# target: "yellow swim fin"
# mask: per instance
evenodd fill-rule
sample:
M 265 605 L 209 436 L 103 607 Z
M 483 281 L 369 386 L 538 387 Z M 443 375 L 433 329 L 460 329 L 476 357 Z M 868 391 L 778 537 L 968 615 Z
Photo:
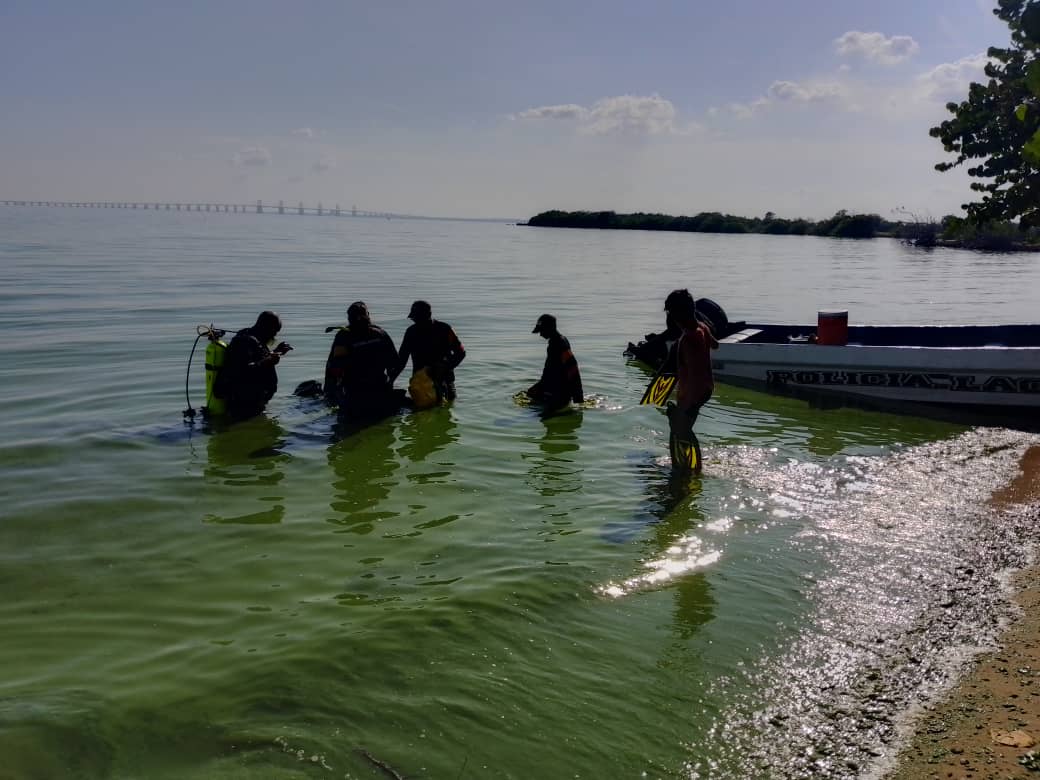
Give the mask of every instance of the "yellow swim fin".
M 659 372 L 651 381 L 648 385 L 640 401 L 640 405 L 652 405 L 661 406 L 666 402 L 676 384 L 676 376 Z
M 692 441 L 688 441 L 677 438 L 674 434 L 670 436 L 669 445 L 673 468 L 678 471 L 683 473 L 700 474 L 702 466 L 700 447 L 696 435 L 691 433 Z

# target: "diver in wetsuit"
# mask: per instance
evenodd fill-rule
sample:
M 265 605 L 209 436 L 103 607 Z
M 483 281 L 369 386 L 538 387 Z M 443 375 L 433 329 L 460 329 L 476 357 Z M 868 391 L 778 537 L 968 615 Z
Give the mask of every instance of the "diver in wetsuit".
M 281 342 L 271 350 L 268 346 L 280 331 L 282 326 L 280 318 L 272 311 L 265 311 L 260 314 L 252 327 L 241 330 L 233 337 L 227 350 L 224 362 L 216 379 L 215 394 L 226 401 L 227 414 L 234 420 L 243 420 L 260 415 L 277 390 L 278 382 L 276 368 L 281 356 L 292 349 L 291 345 Z
M 428 301 L 418 300 L 412 304 L 408 317 L 414 322 L 406 331 L 401 345 L 397 367 L 391 375 L 391 382 L 405 369 L 410 356 L 413 364 L 413 375 L 426 368 L 434 384 L 438 401 L 456 399 L 454 370 L 466 356 L 465 349 L 452 327 L 447 323 L 432 318 L 432 309 Z
M 339 330 L 335 337 L 326 366 L 325 389 L 327 398 L 339 407 L 340 413 L 347 417 L 362 418 L 387 416 L 399 408 L 400 400 L 393 390 L 393 377 L 398 364 L 398 354 L 391 338 L 383 329 L 373 324 L 366 303 L 359 301 L 352 304 L 347 310 L 348 327 Z
M 540 380 L 526 391 L 531 400 L 542 405 L 547 410 L 559 409 L 571 402 L 582 403 L 584 399 L 581 379 L 578 365 L 567 339 L 558 331 L 556 318 L 550 314 L 542 314 L 538 319 L 532 333 L 537 333 L 547 340 L 547 355 Z

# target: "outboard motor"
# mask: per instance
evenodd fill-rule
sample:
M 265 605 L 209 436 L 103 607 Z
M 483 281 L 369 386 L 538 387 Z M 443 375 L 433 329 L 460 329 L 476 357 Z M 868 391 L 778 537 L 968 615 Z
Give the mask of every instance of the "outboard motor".
M 697 318 L 707 324 L 716 338 L 721 339 L 729 335 L 730 326 L 727 315 L 720 305 L 708 298 L 696 299 Z

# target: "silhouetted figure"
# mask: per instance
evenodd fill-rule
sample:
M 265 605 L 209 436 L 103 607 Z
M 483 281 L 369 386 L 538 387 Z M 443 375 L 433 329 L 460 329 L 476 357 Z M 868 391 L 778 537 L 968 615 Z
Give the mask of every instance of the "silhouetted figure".
M 225 360 L 216 381 L 215 394 L 226 401 L 228 414 L 234 420 L 243 420 L 261 414 L 277 390 L 278 382 L 276 368 L 281 356 L 293 348 L 283 341 L 272 349 L 268 346 L 282 329 L 281 319 L 273 312 L 265 311 L 260 314 L 252 327 L 241 330 L 232 339 L 226 353 Z
M 538 319 L 532 333 L 537 333 L 547 340 L 547 355 L 540 380 L 530 387 L 526 392 L 533 402 L 541 404 L 547 411 L 561 408 L 570 402 L 582 403 L 584 399 L 580 374 L 577 362 L 567 339 L 558 331 L 556 318 L 550 314 L 543 314 Z
M 368 309 L 363 301 L 352 303 L 347 312 L 348 326 L 338 331 L 335 337 L 326 366 L 325 391 L 328 399 L 337 405 L 344 416 L 355 418 L 379 418 L 392 413 L 400 407 L 400 400 L 392 387 L 392 379 L 398 364 L 398 354 L 391 338 L 385 331 L 372 323 Z
M 410 356 L 413 366 L 413 374 L 426 370 L 434 384 L 438 401 L 455 400 L 456 396 L 454 369 L 465 359 L 465 348 L 450 325 L 432 318 L 432 309 L 428 301 L 418 300 L 412 304 L 408 317 L 415 323 L 406 330 L 401 346 L 397 366 L 390 379 L 395 379 L 405 368 Z
M 681 329 L 681 335 L 677 344 L 677 404 L 669 404 L 667 409 L 673 441 L 696 442 L 693 427 L 701 409 L 713 394 L 714 384 L 710 352 L 718 347 L 718 342 L 707 325 L 698 319 L 695 301 L 687 289 L 676 289 L 666 297 L 665 309 Z

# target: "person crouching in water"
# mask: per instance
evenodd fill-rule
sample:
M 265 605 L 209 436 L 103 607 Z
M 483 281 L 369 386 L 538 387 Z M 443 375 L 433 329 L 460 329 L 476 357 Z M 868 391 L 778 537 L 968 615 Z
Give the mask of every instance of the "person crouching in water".
M 677 404 L 668 406 L 668 414 L 673 438 L 692 445 L 696 440 L 693 434 L 693 427 L 701 409 L 713 395 L 714 385 L 710 351 L 718 348 L 718 343 L 708 326 L 698 319 L 695 301 L 687 289 L 676 289 L 668 295 L 665 302 L 665 310 L 682 330 L 677 345 Z M 699 471 L 699 458 L 695 468 Z
M 532 333 L 537 333 L 547 340 L 547 355 L 540 380 L 530 387 L 526 392 L 532 401 L 542 405 L 547 412 L 565 407 L 569 402 L 582 403 L 584 399 L 581 379 L 578 364 L 567 339 L 558 331 L 556 318 L 550 314 L 543 314 L 538 319 Z
M 407 328 L 400 349 L 398 363 L 391 377 L 391 382 L 402 372 L 411 357 L 413 366 L 413 375 L 425 369 L 433 382 L 437 402 L 454 400 L 456 396 L 454 369 L 462 362 L 466 355 L 464 347 L 450 324 L 432 319 L 432 308 L 428 302 L 418 299 L 412 305 L 408 316 L 415 323 Z
M 293 348 L 283 341 L 272 349 L 268 346 L 280 332 L 282 325 L 279 316 L 271 311 L 265 311 L 260 314 L 252 327 L 238 331 L 229 344 L 223 365 L 217 377 L 215 390 L 216 396 L 225 400 L 228 415 L 235 421 L 244 420 L 260 415 L 277 390 L 278 382 L 276 367 L 282 356 Z
M 348 327 L 338 331 L 334 339 L 326 366 L 325 387 L 326 397 L 339 407 L 341 415 L 353 418 L 377 418 L 387 416 L 399 409 L 399 402 L 392 388 L 392 377 L 398 363 L 398 354 L 391 338 L 385 331 L 372 323 L 367 306 L 363 301 L 356 301 L 347 310 Z

